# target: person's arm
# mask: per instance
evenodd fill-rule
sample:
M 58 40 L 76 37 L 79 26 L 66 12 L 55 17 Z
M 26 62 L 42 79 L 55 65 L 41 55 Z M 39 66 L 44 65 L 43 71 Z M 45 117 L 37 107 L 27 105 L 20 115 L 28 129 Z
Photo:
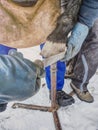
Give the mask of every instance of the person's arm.
M 34 62 L 33 62 L 28 59 L 24 58 L 22 53 L 18 52 L 15 50 L 10 50 L 8 54 L 9 55 L 0 55 L 0 95 L 1 93 L 0 100 L 0 104 L 2 104 L 2 102 L 7 103 L 10 101 L 17 101 L 15 100 L 21 101 L 26 99 L 36 94 L 40 87 L 41 83 L 41 76 L 42 76 L 44 72 L 43 63 L 42 65 L 41 61 L 37 60 Z
M 77 55 L 80 50 L 82 45 L 86 38 L 89 32 L 89 30 L 94 24 L 94 23 L 98 18 L 98 0 L 83 0 L 83 2 L 80 9 L 79 14 L 78 21 L 74 27 L 72 31 L 71 36 L 69 37 L 67 45 L 68 45 L 67 52 L 66 52 L 64 60 L 68 61 L 69 60 L 73 58 L 73 57 Z
M 87 25 L 90 29 L 94 24 L 94 23 L 98 18 L 98 0 L 83 0 L 83 2 L 80 9 L 79 16 L 79 22 L 82 22 L 80 23 Z

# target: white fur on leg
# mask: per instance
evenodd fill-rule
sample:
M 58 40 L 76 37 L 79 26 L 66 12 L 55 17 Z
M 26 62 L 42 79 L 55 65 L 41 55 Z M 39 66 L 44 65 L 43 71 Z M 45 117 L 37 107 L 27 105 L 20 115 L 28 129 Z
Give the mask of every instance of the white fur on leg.
M 66 53 L 67 46 L 66 48 L 66 44 L 62 43 L 55 43 L 48 41 L 47 40 L 41 52 L 41 55 L 46 58 L 60 53 L 61 52 L 65 51 Z

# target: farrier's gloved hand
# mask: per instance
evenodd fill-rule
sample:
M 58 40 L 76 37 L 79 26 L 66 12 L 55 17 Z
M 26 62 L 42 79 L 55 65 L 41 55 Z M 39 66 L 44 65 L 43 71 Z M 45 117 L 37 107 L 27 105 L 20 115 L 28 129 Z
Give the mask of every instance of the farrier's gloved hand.
M 88 34 L 89 30 L 89 28 L 85 25 L 78 22 L 74 27 L 72 31 L 71 35 L 68 40 L 67 47 L 68 45 L 67 49 L 67 53 L 66 51 L 65 58 L 63 60 L 67 61 L 71 59 L 72 58 L 77 55 L 80 50 L 82 45 Z
M 5 103 L 5 104 L 9 102 L 10 101 L 19 100 L 24 100 L 32 96 L 39 90 L 40 86 L 40 82 L 41 74 L 42 76 L 44 70 L 35 63 L 34 63 L 29 60 L 24 58 L 22 54 L 14 50 L 10 50 L 8 55 L 0 55 L 0 104 Z

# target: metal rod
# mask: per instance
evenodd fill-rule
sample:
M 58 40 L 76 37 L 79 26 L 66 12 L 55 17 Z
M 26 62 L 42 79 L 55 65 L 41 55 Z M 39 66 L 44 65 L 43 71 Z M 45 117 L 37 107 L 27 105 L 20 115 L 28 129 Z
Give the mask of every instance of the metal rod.
M 55 125 L 56 130 L 62 130 L 61 126 L 57 112 L 58 111 L 54 111 L 52 112 L 53 116 Z
M 56 67 L 56 63 L 52 64 L 50 68 L 51 70 L 51 107 L 55 108 L 57 106 L 56 101 L 56 71 L 57 71 Z
M 57 68 L 56 63 L 55 63 L 51 65 L 51 107 L 55 108 L 54 109 L 52 112 L 53 114 L 54 122 L 56 130 L 62 130 L 59 119 L 57 112 L 57 110 L 55 109 L 57 105 L 56 100 L 56 87 L 57 83 L 56 85 L 57 81 L 56 79 L 57 77 Z
M 13 104 L 12 108 L 15 108 L 13 109 L 18 108 L 28 109 L 37 110 L 46 111 L 51 112 L 52 110 L 52 108 L 51 107 L 41 106 L 28 104 L 16 103 L 14 104 Z

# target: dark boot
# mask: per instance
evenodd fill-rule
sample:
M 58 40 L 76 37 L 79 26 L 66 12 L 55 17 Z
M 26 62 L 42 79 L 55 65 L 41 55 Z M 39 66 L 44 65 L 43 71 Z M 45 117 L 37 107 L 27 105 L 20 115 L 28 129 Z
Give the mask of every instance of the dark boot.
M 70 84 L 72 88 L 76 94 L 78 98 L 82 101 L 90 103 L 92 103 L 94 100 L 93 96 L 91 95 L 87 89 L 83 91 L 82 91 L 72 83 Z
M 3 103 L 1 104 L 0 105 L 0 112 L 1 112 L 5 111 L 7 107 L 7 103 Z
M 59 106 L 64 106 L 62 107 L 66 106 L 71 105 L 75 102 L 74 98 L 63 91 L 61 90 L 62 91 L 57 91 L 56 96 L 56 101 Z M 51 100 L 51 97 L 50 98 Z

